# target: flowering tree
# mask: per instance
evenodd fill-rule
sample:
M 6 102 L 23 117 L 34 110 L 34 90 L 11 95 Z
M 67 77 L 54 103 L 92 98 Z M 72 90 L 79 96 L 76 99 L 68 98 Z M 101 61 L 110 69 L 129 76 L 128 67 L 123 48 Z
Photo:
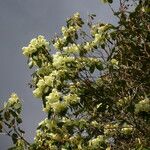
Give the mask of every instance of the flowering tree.
M 33 143 L 31 145 L 23 136 L 24 132 L 20 127 L 22 120 L 20 116 L 21 110 L 21 103 L 17 95 L 13 93 L 8 101 L 0 112 L 0 131 L 8 134 L 16 145 L 9 150 L 22 150 L 24 149 L 35 150 L 111 150 L 115 149 L 122 150 L 148 150 L 150 147 L 150 61 L 150 11 L 149 7 L 150 3 L 146 0 L 141 1 L 139 0 L 136 1 L 120 0 L 120 6 L 119 11 L 115 12 L 110 4 L 110 7 L 119 21 L 117 27 L 111 24 L 93 23 L 94 15 L 89 15 L 89 20 L 87 23 L 82 20 L 79 13 L 74 14 L 71 18 L 66 21 L 66 26 L 62 27 L 61 33 L 55 37 L 49 42 L 41 35 L 36 38 L 32 39 L 27 47 L 23 47 L 23 54 L 27 57 L 29 68 L 34 68 L 30 85 L 33 90 L 33 95 L 38 98 L 43 102 L 43 111 L 47 114 L 47 118 L 39 123 Z M 112 3 L 112 0 L 104 0 L 103 2 Z M 134 5 L 134 9 L 130 9 L 130 5 Z

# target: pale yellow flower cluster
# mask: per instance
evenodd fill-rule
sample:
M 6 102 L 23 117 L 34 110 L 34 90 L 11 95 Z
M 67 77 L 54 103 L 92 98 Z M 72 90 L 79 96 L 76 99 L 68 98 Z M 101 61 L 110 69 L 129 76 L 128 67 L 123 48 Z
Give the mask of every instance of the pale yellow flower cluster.
M 146 99 L 140 101 L 140 102 L 135 105 L 135 113 L 138 113 L 143 111 L 146 112 L 150 112 L 150 100 L 148 98 L 144 98 Z
M 87 52 L 92 50 L 93 48 L 93 43 L 91 42 L 87 42 L 84 44 L 84 48 Z
M 57 53 L 53 55 L 53 66 L 58 69 L 62 68 L 66 69 L 66 63 L 73 62 L 74 62 L 75 58 L 72 56 L 64 56 L 59 52 L 57 52 Z
M 66 41 L 66 37 L 62 37 L 64 38 L 57 38 L 54 44 L 53 45 L 56 50 L 61 50 L 63 48 L 64 44 Z
M 118 65 L 119 63 L 120 62 L 115 59 L 111 59 L 110 63 L 113 65 L 119 66 Z
M 65 96 L 64 97 L 64 101 L 68 104 L 73 104 L 79 102 L 80 99 L 77 94 L 69 94 Z
M 37 88 L 33 91 L 33 95 L 38 98 L 41 98 L 43 94 L 43 92 L 46 86 L 45 81 L 42 79 L 40 79 L 37 84 Z
M 19 99 L 19 98 L 16 93 L 12 93 L 10 97 L 7 102 L 7 103 L 4 104 L 4 108 L 8 108 L 11 107 L 15 109 L 20 109 L 21 107 L 21 103 Z
M 104 134 L 107 135 L 114 135 L 116 132 L 119 126 L 116 122 L 115 124 L 106 124 L 104 128 Z
M 134 129 L 132 125 L 124 124 L 121 130 L 121 133 L 126 134 L 131 134 L 131 133 L 133 130 Z
M 89 42 L 87 43 L 86 44 L 85 48 L 87 49 L 91 49 L 93 47 L 103 44 L 105 42 L 106 36 L 108 34 L 106 34 L 108 30 L 112 28 L 112 25 L 108 24 L 102 24 L 104 25 L 98 24 L 94 24 L 96 25 L 92 25 L 91 29 L 91 33 L 94 38 L 89 44 Z
M 73 53 L 79 53 L 80 47 L 80 45 L 78 44 L 73 44 L 69 45 L 71 46 L 63 47 L 64 52 L 66 52 L 68 54 L 73 54 L 71 53 L 75 54 Z
M 61 84 L 59 78 L 64 75 L 65 70 L 59 70 L 57 71 L 56 70 L 52 71 L 49 75 L 44 76 L 43 78 L 39 79 L 38 83 L 36 84 L 37 88 L 33 91 L 33 95 L 38 98 L 41 98 L 42 96 L 46 90 L 47 88 L 47 91 L 49 87 L 52 88 L 54 88 Z
M 90 148 L 95 149 L 97 149 L 105 142 L 104 137 L 103 135 L 100 135 L 95 138 L 90 140 L 89 143 Z
M 131 96 L 127 96 L 129 97 L 123 97 L 123 98 L 118 100 L 117 105 L 119 107 L 123 107 L 128 105 L 131 100 Z
M 23 54 L 28 57 L 34 53 L 40 48 L 42 47 L 42 46 L 48 50 L 49 48 L 49 42 L 47 41 L 46 40 L 44 36 L 40 35 L 36 38 L 32 39 L 27 47 L 23 47 L 22 50 L 23 50 Z
M 91 30 L 91 34 L 94 35 L 98 33 L 100 34 L 104 34 L 104 32 L 112 28 L 112 25 L 108 24 L 94 24 L 93 26 L 92 24 Z
M 47 112 L 51 109 L 53 109 L 54 112 L 58 113 L 63 110 L 67 107 L 67 104 L 63 102 L 60 102 L 61 94 L 61 93 L 56 90 L 58 89 L 53 89 L 51 93 L 47 96 L 46 97 L 47 103 L 46 101 L 46 106 L 43 110 L 46 112 Z
M 10 99 L 9 97 L 8 102 L 11 106 L 12 105 L 18 102 L 19 98 L 16 93 L 12 93 Z
M 62 31 L 63 36 L 67 38 L 69 36 L 70 36 L 74 35 L 77 30 L 74 26 L 66 27 L 63 26 L 61 31 Z

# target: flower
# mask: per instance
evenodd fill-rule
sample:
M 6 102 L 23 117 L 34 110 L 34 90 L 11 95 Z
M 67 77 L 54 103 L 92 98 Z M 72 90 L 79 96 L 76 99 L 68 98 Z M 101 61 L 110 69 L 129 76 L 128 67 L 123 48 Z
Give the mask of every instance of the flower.
M 45 49 L 49 50 L 49 42 L 47 42 L 45 38 L 43 37 L 45 36 L 40 35 L 36 38 L 32 39 L 27 47 L 24 47 L 22 48 L 23 54 L 24 55 L 28 57 L 34 53 L 40 48 L 43 46 L 45 47 Z
M 54 75 L 53 77 L 51 73 L 49 76 L 44 76 L 44 80 L 45 84 L 52 87 L 53 86 L 53 82 L 55 78 Z
M 7 108 L 12 107 L 12 108 L 17 110 L 22 108 L 20 107 L 22 106 L 20 101 L 19 98 L 16 93 L 12 93 L 9 99 L 8 98 L 8 102 L 4 104 L 4 108 Z
M 93 36 L 95 36 L 94 40 L 92 41 L 92 45 L 95 46 L 100 44 L 103 43 L 104 39 L 104 37 L 100 34 L 97 33 Z
M 111 59 L 110 63 L 113 65 L 119 66 L 118 65 L 119 62 L 115 59 Z
M 89 146 L 93 148 L 98 148 L 103 142 L 104 144 L 104 139 L 103 135 L 100 135 L 95 138 L 90 140 L 89 142 Z
M 43 94 L 42 95 L 42 90 L 40 88 L 37 88 L 33 91 L 33 95 L 37 98 L 41 98 Z
M 63 47 L 63 49 L 67 54 L 74 53 L 79 53 L 79 49 L 80 45 L 79 44 L 75 45 L 77 44 L 73 44 L 67 47 Z
M 65 101 L 69 104 L 73 104 L 78 102 L 80 99 L 77 94 L 69 94 L 65 96 L 64 97 L 64 101 Z
M 51 93 L 47 96 L 46 97 L 47 103 L 51 103 L 58 102 L 61 96 L 61 93 L 56 90 L 58 89 L 53 89 Z
M 46 85 L 43 79 L 40 79 L 37 84 L 38 87 L 42 89 L 43 89 L 47 86 Z
M 123 134 L 130 134 L 133 130 L 133 126 L 131 125 L 129 125 L 125 123 L 122 128 L 121 131 Z
M 66 67 L 66 63 L 74 62 L 75 58 L 70 56 L 64 56 L 59 52 L 57 52 L 57 53 L 53 55 L 53 66 L 57 68 L 57 69 L 64 68 Z
M 146 99 L 140 101 L 139 103 L 135 104 L 135 113 L 138 113 L 142 111 L 149 112 L 150 110 L 150 100 L 148 98 L 144 98 Z
M 16 93 L 12 93 L 10 98 L 8 99 L 8 103 L 12 105 L 13 105 L 13 104 L 18 102 L 19 98 Z

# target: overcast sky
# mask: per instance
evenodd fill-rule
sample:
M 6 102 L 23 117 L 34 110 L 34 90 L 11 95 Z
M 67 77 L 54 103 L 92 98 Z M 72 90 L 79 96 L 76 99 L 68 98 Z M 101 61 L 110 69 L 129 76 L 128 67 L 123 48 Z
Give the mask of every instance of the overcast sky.
M 23 127 L 26 132 L 26 136 L 31 143 L 35 134 L 36 128 L 38 123 L 45 117 L 43 112 L 42 112 L 40 100 L 36 100 L 32 95 L 32 91 L 27 85 L 27 84 L 31 78 L 30 76 L 32 72 L 28 68 L 26 64 L 26 58 L 22 54 L 21 48 L 27 45 L 30 40 L 40 34 L 45 36 L 49 40 L 56 33 L 60 30 L 62 25 L 65 25 L 65 20 L 75 12 L 79 12 L 83 18 L 87 19 L 87 15 L 90 13 L 94 13 L 97 14 L 97 20 L 102 22 L 106 22 L 116 23 L 115 19 L 112 15 L 111 11 L 107 5 L 103 5 L 97 0 L 0 0 L 0 106 L 4 104 L 2 103 L 7 100 L 12 92 L 16 92 L 20 97 L 23 101 Z M 11 140 L 6 136 L 0 134 L 0 150 L 6 150 L 11 144 Z

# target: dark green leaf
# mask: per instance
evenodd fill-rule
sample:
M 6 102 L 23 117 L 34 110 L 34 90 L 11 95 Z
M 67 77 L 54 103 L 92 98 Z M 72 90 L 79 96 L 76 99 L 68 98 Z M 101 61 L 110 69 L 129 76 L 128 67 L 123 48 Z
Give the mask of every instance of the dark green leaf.
M 18 127 L 18 130 L 22 133 L 24 134 L 26 132 L 22 130 Z
M 9 121 L 10 117 L 10 113 L 7 111 L 4 112 L 4 117 L 6 121 Z
M 112 3 L 114 1 L 112 0 L 108 0 L 109 3 Z
M 96 63 L 96 67 L 99 71 L 103 70 L 103 64 L 102 63 L 98 63 L 97 65 Z
M 14 117 L 17 117 L 18 115 L 15 111 L 11 110 L 9 110 L 10 114 Z
M 89 70 L 91 74 L 92 73 L 95 71 L 95 65 L 91 65 L 93 66 L 90 66 Z
M 2 132 L 2 127 L 3 129 L 2 123 L 1 121 L 0 124 L 0 132 Z
M 18 124 L 22 123 L 22 119 L 18 117 L 16 120 Z
M 15 133 L 13 133 L 11 137 L 12 137 L 12 140 L 14 144 L 16 144 L 18 137 L 19 136 Z
M 12 119 L 10 124 L 12 127 L 15 123 L 15 119 Z

